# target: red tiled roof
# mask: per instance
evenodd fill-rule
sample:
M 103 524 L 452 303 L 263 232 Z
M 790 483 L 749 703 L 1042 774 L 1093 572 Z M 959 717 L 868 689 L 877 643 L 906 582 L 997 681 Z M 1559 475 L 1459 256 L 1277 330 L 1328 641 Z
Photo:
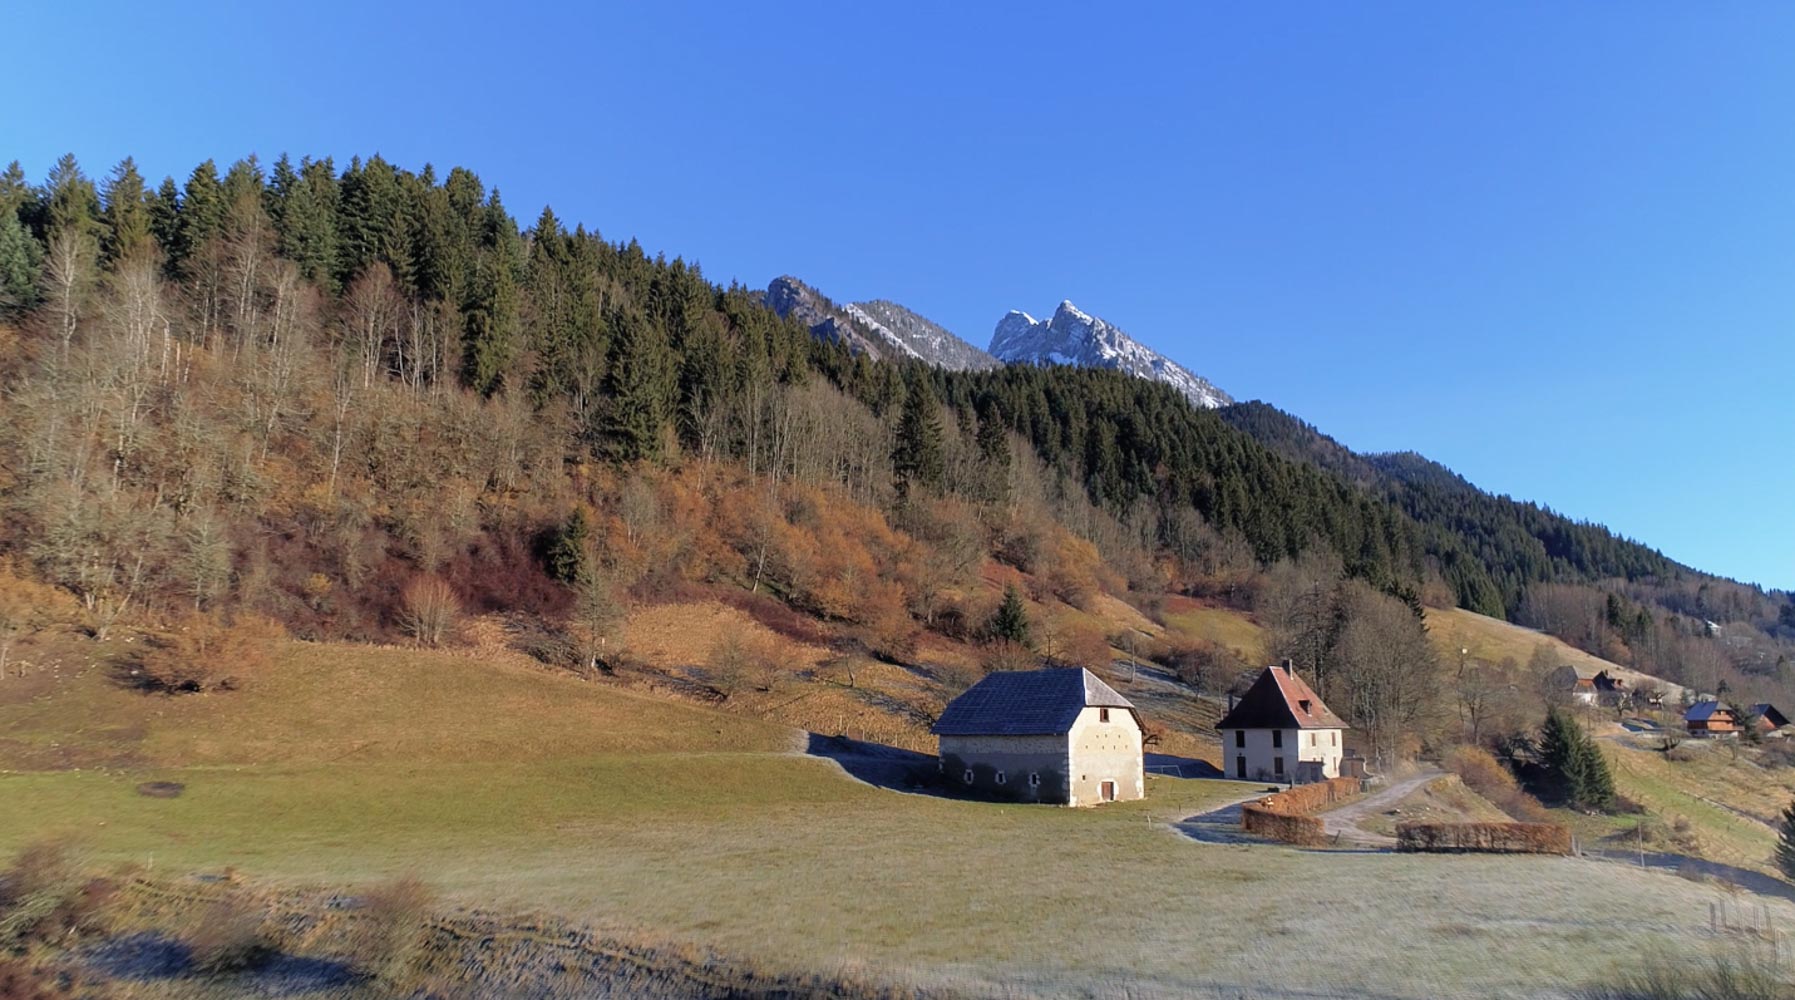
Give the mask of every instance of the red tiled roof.
M 1344 729 L 1349 727 L 1325 705 L 1316 693 L 1286 665 L 1266 667 L 1245 694 L 1216 725 L 1216 729 L 1269 729 L 1273 728 Z

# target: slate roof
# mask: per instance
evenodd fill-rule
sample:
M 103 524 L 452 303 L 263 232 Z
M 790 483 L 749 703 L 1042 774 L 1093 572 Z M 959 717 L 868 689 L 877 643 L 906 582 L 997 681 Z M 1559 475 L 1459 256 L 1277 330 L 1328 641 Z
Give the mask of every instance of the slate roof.
M 1085 668 L 1055 668 L 1030 671 L 1003 671 L 990 673 L 950 703 L 931 730 L 938 735 L 1057 735 L 1067 733 L 1083 708 L 1092 706 L 1124 708 L 1140 719 L 1133 705 Z
M 1771 703 L 1759 703 L 1751 706 L 1750 713 L 1764 723 L 1768 723 L 1770 728 L 1779 728 L 1789 724 L 1789 719 Z
M 1287 664 L 1267 666 L 1250 688 L 1216 725 L 1216 729 L 1350 729 Z
M 1697 702 L 1687 710 L 1685 717 L 1686 722 L 1702 722 L 1709 721 L 1716 713 L 1724 712 L 1730 716 L 1734 714 L 1731 709 L 1714 700 Z

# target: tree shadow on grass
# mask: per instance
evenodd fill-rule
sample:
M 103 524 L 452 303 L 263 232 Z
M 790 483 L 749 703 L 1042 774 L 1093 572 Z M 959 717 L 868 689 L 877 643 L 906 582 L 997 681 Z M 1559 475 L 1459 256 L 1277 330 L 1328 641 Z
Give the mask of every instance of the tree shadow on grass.
M 107 978 L 141 983 L 183 979 L 207 979 L 224 985 L 226 978 L 207 976 L 196 967 L 191 949 L 185 943 L 161 934 L 145 932 L 109 939 L 86 951 L 86 965 Z M 345 962 L 319 958 L 276 953 L 257 963 L 254 967 L 228 976 L 228 985 L 235 995 L 264 997 L 337 996 L 362 981 L 362 977 Z

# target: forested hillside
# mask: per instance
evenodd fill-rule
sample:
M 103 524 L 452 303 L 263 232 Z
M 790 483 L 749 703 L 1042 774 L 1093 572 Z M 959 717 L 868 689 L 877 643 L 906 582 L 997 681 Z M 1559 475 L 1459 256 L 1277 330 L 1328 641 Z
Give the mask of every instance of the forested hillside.
M 858 357 L 777 316 L 749 289 L 712 285 L 697 266 L 565 225 L 546 207 L 527 231 L 472 171 L 282 158 L 267 169 L 253 158 L 150 186 L 128 159 L 97 184 L 67 157 L 37 186 L 14 164 L 0 179 L 0 363 L 9 418 L 0 429 L 1 547 L 20 573 L 73 593 L 99 633 L 123 617 L 257 612 L 303 635 L 375 638 L 405 630 L 420 637 L 432 595 L 488 610 L 524 610 L 585 618 L 597 634 L 621 601 L 703 583 L 771 592 L 796 609 L 863 630 L 871 647 L 900 652 L 918 629 L 971 630 L 987 611 L 967 583 L 994 556 L 1074 604 L 1100 591 L 1187 592 L 1249 604 L 1271 568 L 1301 557 L 1417 607 L 1423 599 L 1528 620 L 1565 584 L 1604 601 L 1597 642 L 1617 636 L 1630 657 L 1675 615 L 1701 614 L 1706 604 L 1663 612 L 1679 587 L 1716 585 L 1643 548 L 1399 460 L 1335 455 L 1250 407 L 1225 415 L 1192 407 L 1172 389 L 1108 371 L 1024 366 L 958 373 Z M 1737 587 L 1764 642 L 1774 643 L 1778 599 Z

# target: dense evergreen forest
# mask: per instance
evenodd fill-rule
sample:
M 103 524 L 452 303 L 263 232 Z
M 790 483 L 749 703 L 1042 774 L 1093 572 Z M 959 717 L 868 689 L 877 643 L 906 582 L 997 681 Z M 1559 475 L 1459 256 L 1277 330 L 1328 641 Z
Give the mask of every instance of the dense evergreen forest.
M 97 183 L 67 156 L 37 185 L 14 163 L 0 178 L 0 337 L 9 420 L 0 444 L 5 553 L 94 608 L 252 605 L 303 629 L 377 635 L 391 608 L 350 594 L 394 591 L 409 572 L 446 573 L 487 605 L 566 602 L 542 564 L 541 543 L 584 504 L 620 524 L 612 549 L 637 553 L 620 586 L 671 573 L 765 586 L 808 611 L 873 620 L 827 596 L 868 575 L 900 576 L 902 542 L 860 567 L 768 571 L 770 545 L 752 517 L 678 515 L 681 483 L 695 464 L 727 463 L 743 483 L 789 483 L 864 507 L 936 552 L 968 533 L 1005 562 L 1065 579 L 1068 591 L 1115 585 L 1215 593 L 1270 565 L 1327 551 L 1346 575 L 1417 606 L 1424 600 L 1527 621 L 1546 586 L 1602 587 L 1610 632 L 1640 642 L 1661 615 L 1696 615 L 1795 632 L 1783 598 L 1700 575 L 1601 528 L 1486 493 L 1416 456 L 1358 457 L 1269 406 L 1196 410 L 1169 388 L 1101 370 L 1017 366 L 964 374 L 865 359 L 776 316 L 750 288 L 713 285 L 696 265 L 564 224 L 546 207 L 526 231 L 474 172 L 282 157 L 269 168 L 252 158 L 151 185 L 127 159 Z M 938 559 L 957 569 L 911 578 L 889 602 L 933 625 L 931 585 L 965 573 L 966 558 Z M 629 507 L 633 478 L 660 485 L 652 517 Z M 778 522 L 815 533 L 820 522 L 784 496 Z M 642 518 L 683 525 L 656 550 Z M 701 544 L 703 521 L 740 529 Z M 705 543 L 740 557 L 720 564 Z

